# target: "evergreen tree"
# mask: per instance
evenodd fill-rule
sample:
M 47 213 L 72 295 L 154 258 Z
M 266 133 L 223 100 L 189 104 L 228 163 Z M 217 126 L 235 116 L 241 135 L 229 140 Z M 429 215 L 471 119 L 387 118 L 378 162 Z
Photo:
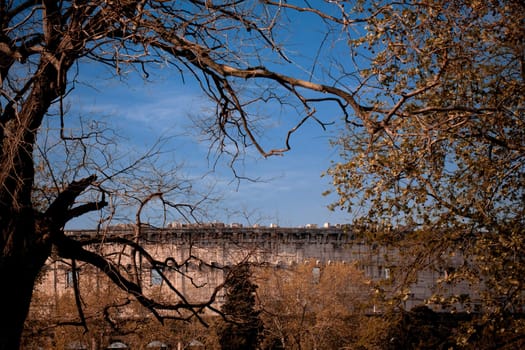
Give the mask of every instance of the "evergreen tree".
M 227 319 L 219 324 L 217 331 L 221 348 L 230 350 L 241 349 L 257 349 L 259 342 L 259 334 L 261 334 L 263 326 L 259 316 L 260 311 L 255 309 L 255 292 L 258 286 L 250 281 L 251 271 L 248 263 L 244 262 L 234 267 L 230 272 L 230 275 L 225 284 L 226 299 L 224 304 L 221 309 Z

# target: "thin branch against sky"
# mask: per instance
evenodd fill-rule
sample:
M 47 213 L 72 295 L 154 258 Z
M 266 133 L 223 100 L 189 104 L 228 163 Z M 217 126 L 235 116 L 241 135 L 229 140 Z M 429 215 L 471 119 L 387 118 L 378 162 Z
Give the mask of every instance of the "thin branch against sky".
M 80 67 L 75 88 L 68 96 L 72 123 L 77 114 L 95 120 L 111 120 L 111 124 L 126 141 L 119 146 L 122 151 L 131 150 L 138 152 L 145 149 L 155 142 L 157 138 L 167 136 L 172 139 L 165 147 L 170 151 L 163 154 L 164 162 L 180 162 L 184 164 L 184 175 L 197 179 L 204 187 L 212 184 L 223 201 L 220 209 L 210 213 L 209 221 L 239 221 L 226 214 L 240 206 L 255 210 L 272 222 L 278 222 L 287 226 L 297 226 L 313 223 L 321 225 L 325 222 L 344 223 L 349 221 L 348 213 L 329 211 L 328 206 L 334 199 L 322 195 L 329 187 L 329 180 L 320 176 L 337 157 L 337 152 L 329 143 L 329 139 L 335 136 L 335 129 L 328 125 L 326 130 L 310 119 L 290 141 L 292 150 L 281 157 L 270 157 L 265 159 L 253 149 L 247 149 L 241 161 L 234 163 L 236 174 L 245 179 L 258 179 L 256 183 L 249 181 L 236 181 L 227 159 L 222 159 L 217 163 L 210 159 L 210 144 L 195 132 L 191 132 L 193 119 L 212 113 L 213 106 L 191 77 L 182 79 L 179 73 L 166 74 L 170 71 L 164 68 L 150 72 L 149 80 L 137 75 L 122 76 L 118 81 L 92 78 L 105 76 L 105 72 L 90 63 Z M 329 51 L 334 50 L 334 43 L 328 44 L 323 41 L 323 26 L 315 23 L 312 16 L 310 24 L 304 20 L 294 22 L 297 27 L 285 29 L 289 47 L 286 54 L 293 59 L 293 64 L 284 73 L 325 74 L 327 69 L 334 69 L 324 60 L 327 52 L 319 53 L 320 48 Z M 258 113 L 269 118 L 260 120 L 266 129 L 262 139 L 266 144 L 281 147 L 287 132 L 297 121 L 290 118 L 295 107 L 283 105 L 265 104 Z M 318 110 L 329 123 L 340 121 L 343 116 L 337 106 L 325 103 L 326 110 Z M 95 218 L 81 218 L 68 224 L 75 228 L 94 225 Z M 320 67 L 308 67 L 305 62 L 310 62 L 315 56 Z

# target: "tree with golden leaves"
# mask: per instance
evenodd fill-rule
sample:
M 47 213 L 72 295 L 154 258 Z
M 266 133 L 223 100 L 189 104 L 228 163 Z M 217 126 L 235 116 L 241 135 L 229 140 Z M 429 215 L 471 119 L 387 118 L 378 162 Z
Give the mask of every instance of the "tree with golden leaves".
M 348 128 L 336 143 L 340 146 L 342 159 L 328 171 L 339 199 L 333 206 L 355 213 L 356 225 L 364 232 L 377 231 L 375 241 L 386 242 L 392 239 L 403 248 L 405 272 L 421 270 L 426 266 L 438 265 L 445 255 L 456 254 L 463 259 L 459 267 L 442 275 L 443 285 L 466 284 L 471 286 L 467 303 L 477 303 L 482 316 L 480 323 L 494 330 L 496 344 L 505 344 L 509 327 L 523 331 L 523 323 L 518 320 L 524 304 L 525 239 L 525 6 L 521 1 L 434 1 L 391 3 L 373 1 L 364 3 L 357 11 L 379 14 L 365 22 L 366 35 L 353 35 L 348 42 L 356 65 L 364 67 L 352 76 L 360 88 L 360 101 L 374 106 L 369 119 Z M 445 298 L 437 294 L 435 299 L 445 303 L 458 301 L 458 294 Z M 473 339 L 480 336 L 473 326 L 470 333 Z
M 307 263 L 284 269 L 272 267 L 261 269 L 257 276 L 258 294 L 262 318 L 264 322 L 264 336 L 263 349 L 325 349 L 348 348 L 355 343 L 360 325 L 365 320 L 364 316 L 372 311 L 373 297 L 372 286 L 361 271 L 351 264 L 336 262 L 329 265 L 317 265 L 313 263 Z

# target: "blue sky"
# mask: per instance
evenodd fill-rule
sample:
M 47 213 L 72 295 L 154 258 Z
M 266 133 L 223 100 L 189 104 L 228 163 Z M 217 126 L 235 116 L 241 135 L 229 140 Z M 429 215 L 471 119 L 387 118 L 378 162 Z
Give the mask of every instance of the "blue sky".
M 186 176 L 192 178 L 198 183 L 212 184 L 221 201 L 209 212 L 209 221 L 236 222 L 248 223 L 244 216 L 249 215 L 249 221 L 267 225 L 274 222 L 282 226 L 299 226 L 307 224 L 344 223 L 351 219 L 348 213 L 338 211 L 332 212 L 326 207 L 336 198 L 323 196 L 323 192 L 330 188 L 329 178 L 321 178 L 321 173 L 330 166 L 330 160 L 337 160 L 337 151 L 329 145 L 329 140 L 337 135 L 342 124 L 338 123 L 326 131 L 313 122 L 308 122 L 291 139 L 292 150 L 281 157 L 264 158 L 253 149 L 249 149 L 243 162 L 236 165 L 236 171 L 244 176 L 259 179 L 259 181 L 236 181 L 226 159 L 220 161 L 214 172 L 209 173 L 210 166 L 206 157 L 210 145 L 191 132 L 190 117 L 204 113 L 211 108 L 210 103 L 190 78 L 183 85 L 176 71 L 167 69 L 158 72 L 146 82 L 134 75 L 123 82 L 109 75 L 95 66 L 87 64 L 81 67 L 78 80 L 87 84 L 78 84 L 68 98 L 72 114 L 97 119 L 105 117 L 124 139 L 119 147 L 138 153 L 149 147 L 160 137 L 173 137 L 164 147 L 171 151 L 164 155 L 160 162 L 176 162 L 182 164 Z M 298 36 L 289 36 L 289 47 L 294 56 L 296 66 L 309 72 L 310 68 L 301 64 L 316 55 L 317 46 L 312 45 L 314 38 L 321 39 L 323 34 L 307 21 L 300 22 L 295 19 L 294 24 L 302 34 Z M 262 140 L 269 147 L 282 147 L 287 130 L 297 119 L 289 120 L 285 112 L 279 114 L 279 106 L 269 105 L 265 113 L 273 115 L 266 125 Z M 84 218 L 71 222 L 70 227 L 79 228 L 94 225 L 92 220 Z M 327 120 L 340 121 L 341 116 L 333 110 L 328 109 L 322 112 Z M 202 173 L 208 173 L 203 179 Z
M 329 139 L 337 134 L 337 127 L 324 131 L 315 123 L 307 123 L 291 140 L 292 149 L 283 156 L 263 157 L 253 149 L 249 149 L 243 162 L 236 165 L 236 170 L 239 174 L 259 181 L 237 181 L 229 167 L 227 158 L 220 160 L 214 172 L 210 172 L 211 165 L 207 158 L 210 145 L 187 131 L 191 127 L 190 116 L 207 109 L 209 103 L 200 91 L 182 86 L 174 86 L 169 82 L 145 83 L 137 79 L 131 87 L 110 81 L 97 84 L 102 92 L 89 88 L 79 87 L 70 98 L 72 109 L 79 112 L 86 118 L 107 119 L 123 138 L 119 146 L 123 149 L 128 148 L 137 154 L 151 147 L 159 137 L 174 137 L 163 147 L 168 150 L 159 164 L 172 161 L 183 164 L 183 172 L 197 181 L 212 184 L 216 194 L 222 198 L 215 211 L 210 217 L 210 221 L 235 222 L 246 222 L 245 214 L 249 215 L 252 222 L 257 221 L 262 224 L 276 223 L 282 226 L 297 226 L 314 223 L 321 225 L 326 222 L 343 223 L 348 220 L 348 214 L 339 211 L 333 212 L 326 208 L 335 198 L 321 195 L 329 188 L 330 178 L 320 176 L 330 165 L 330 161 L 337 159 L 337 151 L 329 145 Z M 277 118 L 276 123 L 263 139 L 278 146 L 283 140 L 284 130 L 281 124 L 287 124 Z M 71 226 L 77 228 L 93 225 L 93 221 L 81 219 L 74 222 Z M 208 173 L 205 178 L 201 178 L 203 173 Z

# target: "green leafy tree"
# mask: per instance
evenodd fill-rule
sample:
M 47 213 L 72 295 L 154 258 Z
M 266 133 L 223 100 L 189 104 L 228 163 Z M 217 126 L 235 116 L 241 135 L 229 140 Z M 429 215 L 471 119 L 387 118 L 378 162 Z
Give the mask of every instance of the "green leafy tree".
M 225 301 L 221 308 L 225 316 L 225 320 L 218 325 L 217 332 L 221 349 L 241 350 L 242 349 L 257 349 L 263 328 L 263 324 L 259 317 L 260 311 L 256 309 L 256 301 L 255 299 L 257 287 L 250 279 L 251 276 L 250 263 L 242 262 L 231 269 L 224 287 L 225 291 Z

